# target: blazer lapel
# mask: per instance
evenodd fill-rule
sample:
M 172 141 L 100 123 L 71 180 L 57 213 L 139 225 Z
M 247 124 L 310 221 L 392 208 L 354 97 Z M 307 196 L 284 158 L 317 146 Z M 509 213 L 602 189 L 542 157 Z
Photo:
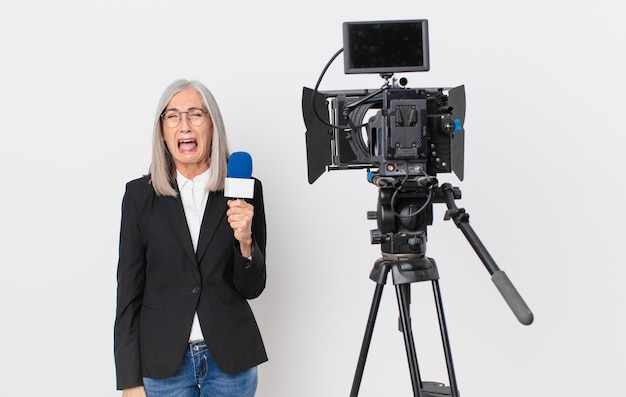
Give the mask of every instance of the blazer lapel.
M 204 256 L 210 243 L 214 236 L 218 228 L 218 226 L 226 216 L 227 206 L 222 190 L 217 192 L 210 192 L 202 222 L 196 255 L 198 262 L 200 262 Z
M 192 243 L 181 200 L 180 194 L 176 197 L 172 197 L 168 196 L 164 197 L 160 197 L 163 206 L 167 214 L 175 232 L 181 243 L 185 251 L 194 264 L 196 261 L 196 256 L 194 252 Z

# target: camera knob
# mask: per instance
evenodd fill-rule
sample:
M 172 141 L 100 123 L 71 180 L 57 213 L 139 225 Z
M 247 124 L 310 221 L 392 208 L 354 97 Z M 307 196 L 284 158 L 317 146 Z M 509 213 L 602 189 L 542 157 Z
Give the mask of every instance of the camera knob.
M 450 134 L 454 132 L 456 128 L 456 125 L 453 119 L 447 116 L 443 116 L 441 122 L 441 128 L 444 133 Z
M 371 243 L 374 244 L 379 244 L 382 242 L 383 238 L 382 231 L 381 233 L 380 229 L 374 229 L 370 231 Z

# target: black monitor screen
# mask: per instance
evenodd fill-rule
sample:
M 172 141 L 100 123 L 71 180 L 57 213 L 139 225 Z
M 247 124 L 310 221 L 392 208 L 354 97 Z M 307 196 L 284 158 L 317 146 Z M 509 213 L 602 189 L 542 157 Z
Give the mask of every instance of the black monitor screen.
M 403 21 L 349 22 L 344 22 L 343 26 L 344 56 L 344 70 L 345 74 L 366 73 L 387 73 L 402 72 L 429 71 L 428 34 L 428 25 L 427 20 L 405 20 Z

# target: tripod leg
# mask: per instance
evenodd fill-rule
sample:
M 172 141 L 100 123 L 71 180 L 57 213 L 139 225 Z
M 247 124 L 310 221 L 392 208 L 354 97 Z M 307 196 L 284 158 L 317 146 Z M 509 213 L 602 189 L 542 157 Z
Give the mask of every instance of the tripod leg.
M 417 360 L 417 358 L 412 329 L 410 318 L 410 300 L 409 296 L 410 292 L 410 284 L 401 284 L 396 286 L 396 292 L 400 314 L 401 330 L 403 333 L 405 345 L 412 383 L 413 393 L 415 397 L 422 397 L 421 390 L 421 382 Z
M 384 284 L 378 283 L 375 290 L 366 328 L 355 375 L 352 386 L 350 397 L 356 397 L 358 394 L 364 370 L 366 360 L 370 344 L 372 338 L 374 325 L 376 320 L 377 314 L 379 307 L 383 290 Z
M 459 395 L 456 379 L 452 358 L 450 345 L 445 318 L 444 315 L 442 300 L 438 280 L 432 280 L 433 291 L 434 295 L 439 322 L 440 331 L 443 345 L 450 386 L 451 394 L 452 397 L 458 397 Z

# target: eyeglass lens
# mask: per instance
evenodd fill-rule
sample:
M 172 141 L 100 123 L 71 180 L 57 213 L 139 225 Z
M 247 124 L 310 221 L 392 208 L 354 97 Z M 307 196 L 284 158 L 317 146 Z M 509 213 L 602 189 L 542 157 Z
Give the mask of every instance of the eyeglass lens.
M 163 115 L 163 120 L 166 126 L 171 128 L 175 127 L 179 125 L 183 114 L 187 114 L 187 118 L 190 123 L 195 126 L 199 126 L 203 124 L 206 119 L 206 114 L 204 110 L 200 109 L 193 108 L 185 112 L 180 112 L 174 109 L 166 111 Z

